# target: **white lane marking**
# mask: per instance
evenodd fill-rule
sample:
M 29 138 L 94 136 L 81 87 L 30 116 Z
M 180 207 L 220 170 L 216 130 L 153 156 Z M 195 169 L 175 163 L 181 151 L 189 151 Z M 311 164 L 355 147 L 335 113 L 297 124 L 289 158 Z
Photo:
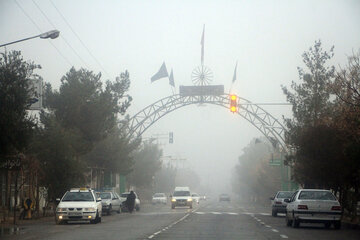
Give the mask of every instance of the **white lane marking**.
M 223 213 L 217 212 L 212 212 L 210 213 L 215 214 L 218 215 Z
M 227 213 L 227 214 L 232 215 L 238 215 L 238 213 L 228 212 Z
M 157 232 L 156 232 L 148 237 L 148 239 L 152 239 L 153 238 L 157 235 L 170 228 L 176 224 L 182 221 L 190 215 L 188 212 L 187 214 L 175 222 L 171 224 L 167 227 L 166 227 L 163 229 Z
M 268 213 L 260 213 L 260 215 L 266 216 L 270 216 L 270 214 Z
M 261 221 L 260 224 L 265 225 L 265 223 Z
M 279 232 L 279 231 L 275 229 L 270 229 L 274 232 Z
M 270 228 L 272 227 L 269 225 L 265 225 L 265 227 Z
M 284 235 L 280 235 L 280 237 L 285 239 L 286 238 L 287 240 L 288 236 Z
M 201 215 L 205 214 L 205 212 L 194 212 L 197 214 Z

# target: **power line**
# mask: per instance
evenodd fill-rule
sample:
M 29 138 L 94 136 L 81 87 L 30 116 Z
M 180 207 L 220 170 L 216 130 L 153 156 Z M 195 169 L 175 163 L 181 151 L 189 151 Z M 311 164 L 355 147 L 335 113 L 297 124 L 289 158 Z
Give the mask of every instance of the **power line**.
M 87 51 L 89 54 L 97 63 L 104 72 L 104 73 L 108 75 L 109 79 L 110 77 L 110 76 L 107 72 L 103 67 L 101 64 L 92 53 L 89 49 L 84 43 L 72 27 L 61 12 L 60 11 L 53 2 L 54 1 L 50 0 L 50 2 L 62 18 L 63 20 L 67 25 L 80 42 Z
M 89 68 L 87 64 L 77 52 L 63 36 L 64 35 L 60 35 L 60 36 L 70 48 L 75 54 L 82 62 L 87 68 Z M 47 16 L 42 10 L 37 3 L 33 0 L 32 1 L 37 8 L 38 8 L 41 13 L 54 28 L 56 29 L 56 27 Z
M 18 0 L 15 0 L 15 2 L 17 5 L 28 18 L 34 25 L 39 31 L 41 34 L 42 32 L 42 30 L 40 28 L 27 13 L 21 6 L 17 1 Z M 71 66 L 73 66 L 73 65 L 61 52 L 52 42 L 52 40 L 48 40 L 50 44 L 51 44 L 67 63 Z

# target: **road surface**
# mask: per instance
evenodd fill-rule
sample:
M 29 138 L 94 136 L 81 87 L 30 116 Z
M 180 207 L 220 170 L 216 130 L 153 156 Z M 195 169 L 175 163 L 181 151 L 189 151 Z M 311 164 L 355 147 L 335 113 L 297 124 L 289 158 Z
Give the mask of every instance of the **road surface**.
M 5 235 L 0 237 L 3 239 L 20 239 L 24 240 L 41 239 L 59 240 L 84 239 L 105 239 L 103 240 L 120 239 L 239 239 L 243 240 L 248 239 L 271 240 L 280 239 L 309 240 L 313 239 L 319 240 L 346 239 L 351 240 L 360 239 L 360 231 L 342 228 L 341 230 L 329 229 L 325 229 L 323 224 L 302 224 L 298 229 L 286 227 L 284 215 L 279 214 L 279 217 L 272 217 L 270 207 L 257 207 L 248 204 L 208 201 L 203 201 L 199 205 L 195 205 L 193 209 L 183 208 L 177 208 L 172 210 L 169 205 L 143 205 L 140 211 L 132 214 L 126 213 L 117 214 L 115 213 L 109 216 L 103 216 L 102 223 L 97 224 L 79 223 L 72 223 L 65 225 L 55 225 L 54 221 L 44 221 L 22 225 L 17 235 Z

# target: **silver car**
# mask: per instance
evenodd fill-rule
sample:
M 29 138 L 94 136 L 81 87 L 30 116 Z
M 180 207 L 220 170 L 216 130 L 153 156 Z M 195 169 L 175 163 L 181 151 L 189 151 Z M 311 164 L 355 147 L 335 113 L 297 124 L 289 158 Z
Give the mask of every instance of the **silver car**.
M 326 228 L 328 228 L 333 224 L 335 229 L 340 229 L 341 225 L 341 220 L 342 210 L 340 204 L 336 198 L 331 191 L 327 190 L 311 189 L 302 189 L 295 192 L 291 199 L 286 199 L 287 204 L 286 213 L 286 222 L 287 226 L 299 227 L 301 222 L 312 223 L 324 223 Z
M 121 211 L 121 202 L 119 197 L 116 193 L 112 192 L 100 192 L 99 195 L 101 199 L 102 205 L 102 211 L 107 213 L 107 215 L 110 215 L 112 211 L 117 211 L 115 212 L 120 213 Z
M 270 198 L 271 202 L 272 212 L 272 216 L 276 217 L 278 213 L 286 213 L 286 209 L 287 203 L 283 201 L 285 200 L 283 199 L 291 198 L 294 193 L 293 191 L 280 191 L 276 193 L 274 197 Z

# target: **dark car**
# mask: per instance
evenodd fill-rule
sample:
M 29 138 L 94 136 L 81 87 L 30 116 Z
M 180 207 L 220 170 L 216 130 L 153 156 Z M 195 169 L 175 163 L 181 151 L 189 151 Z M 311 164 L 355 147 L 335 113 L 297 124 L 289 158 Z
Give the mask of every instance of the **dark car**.
M 220 193 L 219 198 L 220 203 L 222 201 L 226 201 L 230 202 L 231 200 L 229 195 L 227 194 L 221 194 Z

